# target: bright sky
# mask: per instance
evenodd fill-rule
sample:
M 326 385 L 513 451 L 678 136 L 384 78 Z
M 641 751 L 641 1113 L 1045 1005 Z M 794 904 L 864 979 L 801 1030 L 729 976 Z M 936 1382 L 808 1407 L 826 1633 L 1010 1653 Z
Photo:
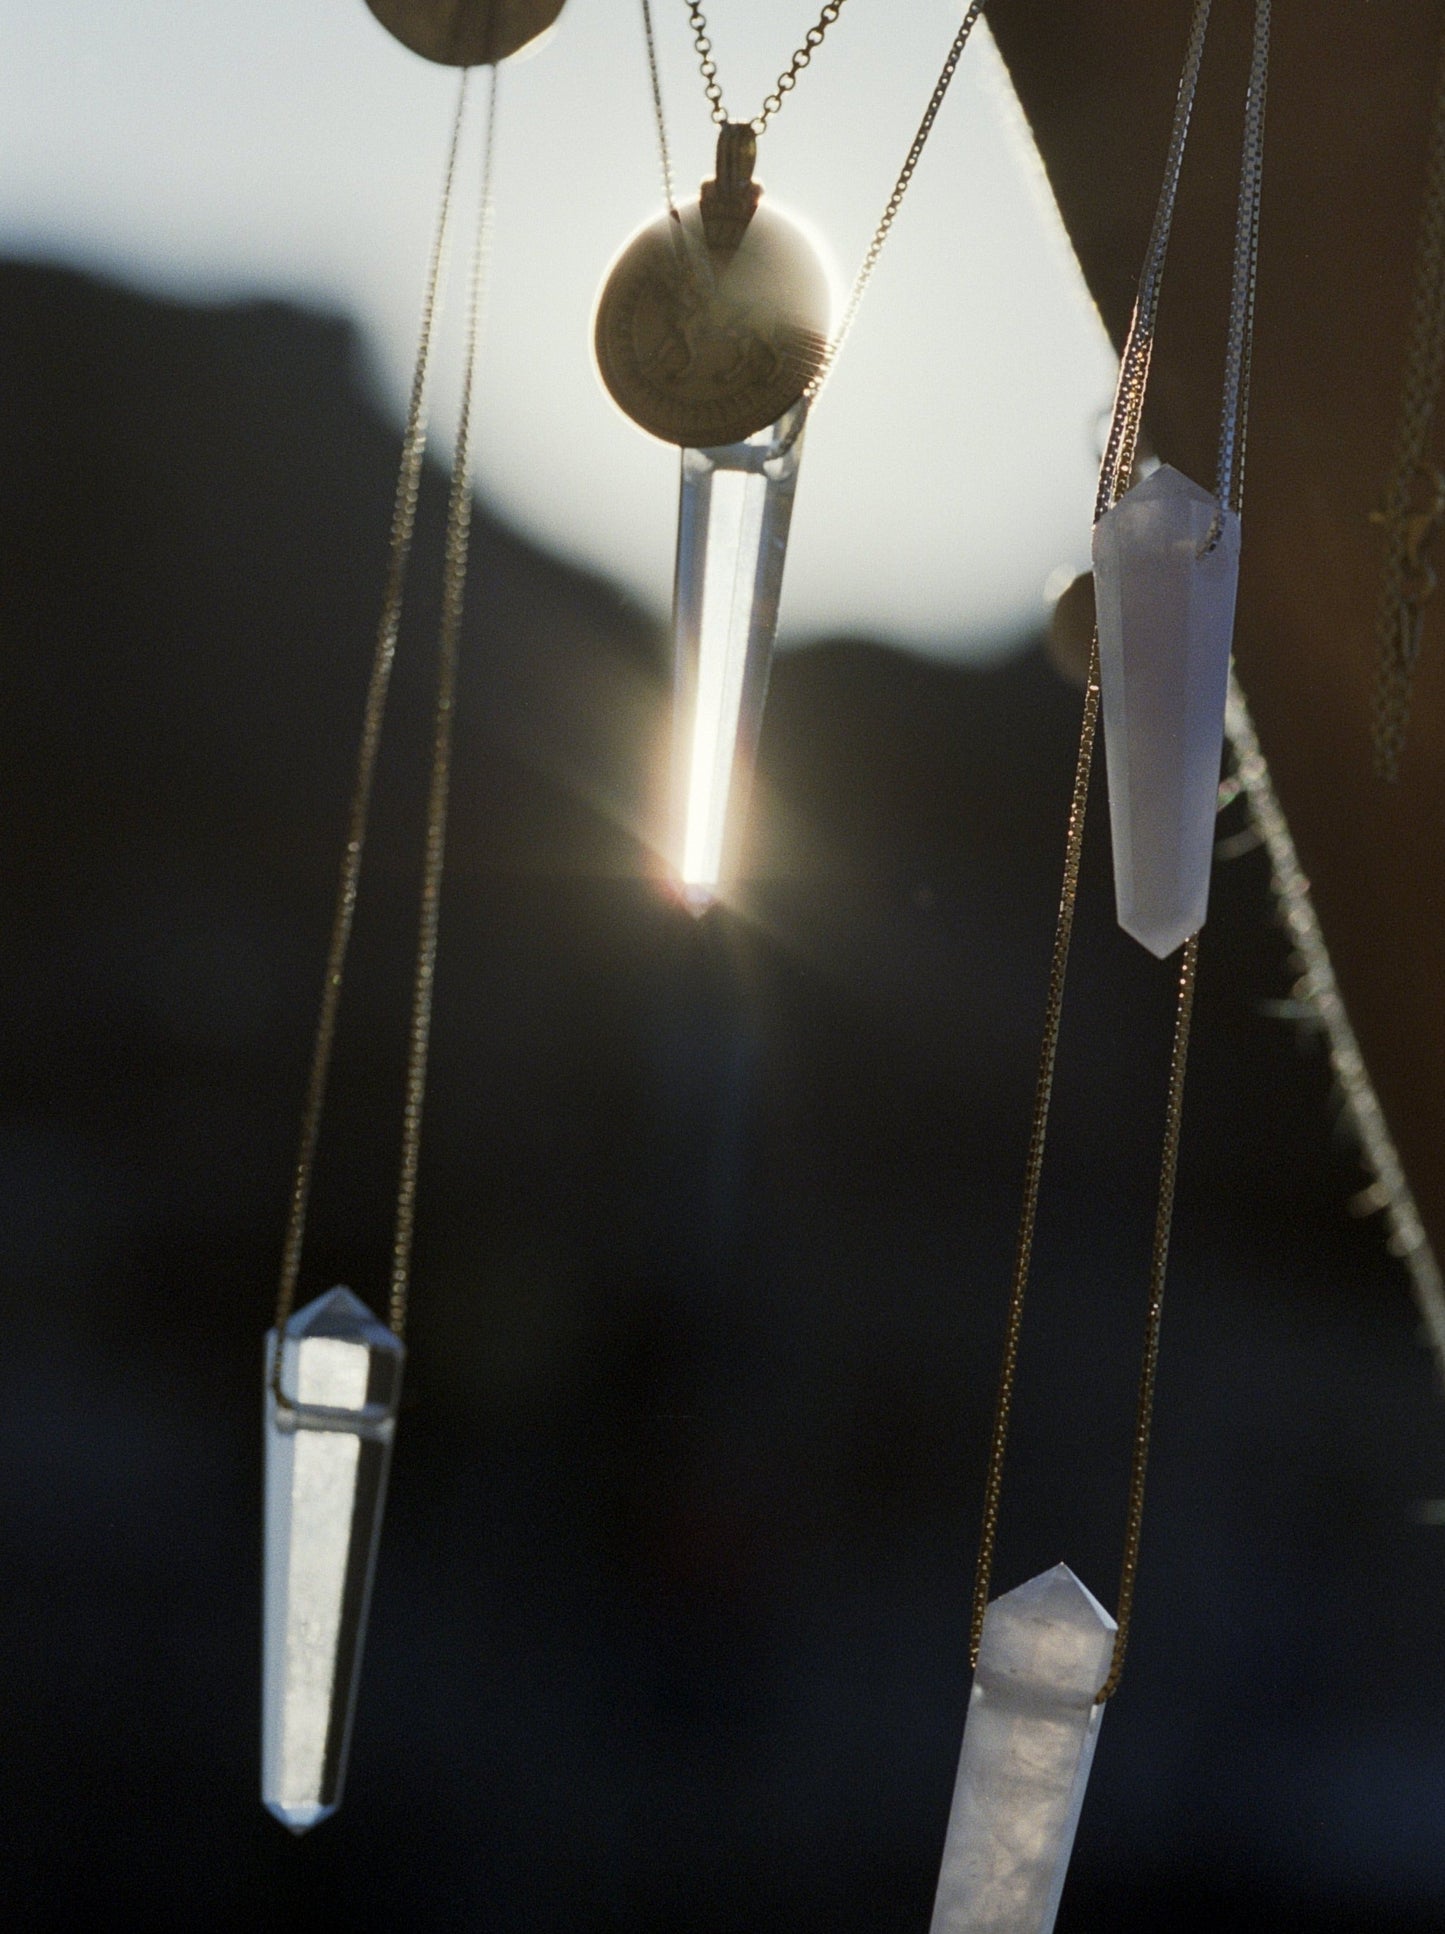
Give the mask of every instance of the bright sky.
M 355 0 L 0 0 L 0 250 L 100 267 L 142 287 L 204 298 L 263 292 L 346 313 L 361 326 L 384 405 L 400 424 L 456 76 L 407 54 Z M 961 656 L 996 646 L 1041 618 L 1046 596 L 1087 562 L 1093 483 L 1114 368 L 991 38 L 976 30 L 844 354 L 810 425 L 784 593 L 785 636 L 849 631 Z M 678 457 L 624 421 L 602 393 L 590 361 L 590 315 L 597 285 L 618 244 L 662 203 L 638 0 L 570 0 L 551 39 L 503 71 L 494 256 L 477 434 L 479 487 L 522 531 L 611 575 L 657 612 L 669 605 Z M 886 200 L 961 14 L 956 0 L 852 0 L 761 144 L 758 173 L 768 192 L 812 229 L 846 288 Z M 727 104 L 738 119 L 751 115 L 817 12 L 817 0 L 714 0 L 708 12 Z M 711 173 L 713 139 L 681 0 L 653 0 L 679 192 Z M 460 331 L 455 302 L 440 356 L 432 418 L 442 447 L 455 411 Z

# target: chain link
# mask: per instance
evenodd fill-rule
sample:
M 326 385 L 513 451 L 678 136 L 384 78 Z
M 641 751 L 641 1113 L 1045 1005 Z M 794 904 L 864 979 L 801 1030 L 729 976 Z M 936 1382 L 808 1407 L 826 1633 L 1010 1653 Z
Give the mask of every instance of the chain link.
M 1385 550 L 1376 623 L 1378 660 L 1373 700 L 1373 743 L 1376 774 L 1387 781 L 1398 779 L 1423 624 L 1423 604 L 1434 587 L 1433 572 L 1424 558 L 1423 547 L 1432 541 L 1441 520 L 1422 517 L 1412 499 L 1421 479 L 1431 482 L 1430 466 L 1425 462 L 1445 361 L 1445 39 L 1442 35 L 1440 67 L 1433 107 L 1425 192 L 1415 262 L 1413 316 L 1405 366 L 1392 472 L 1385 493 L 1383 509 L 1373 516 L 1385 529 Z
M 761 135 L 781 108 L 784 98 L 796 87 L 799 76 L 809 65 L 813 55 L 842 11 L 845 0 L 827 0 L 816 23 L 808 29 L 806 36 L 775 83 L 773 91 L 766 96 L 759 114 L 749 123 L 755 135 Z M 705 15 L 697 0 L 685 0 L 711 117 L 715 125 L 725 125 L 729 119 L 724 103 Z

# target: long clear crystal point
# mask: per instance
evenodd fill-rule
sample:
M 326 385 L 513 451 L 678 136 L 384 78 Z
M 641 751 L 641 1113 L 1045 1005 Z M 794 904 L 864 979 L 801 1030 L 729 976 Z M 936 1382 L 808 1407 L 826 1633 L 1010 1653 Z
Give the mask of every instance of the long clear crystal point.
M 275 1817 L 298 1835 L 330 1815 L 340 1804 L 404 1358 L 404 1347 L 348 1289 L 338 1287 L 295 1313 L 286 1325 L 279 1367 L 280 1403 L 272 1384 L 276 1331 L 267 1334 L 265 1402 L 265 1557 L 263 1643 L 262 1800 Z
M 674 788 L 678 826 L 676 868 L 685 904 L 700 915 L 714 902 L 727 863 L 730 825 L 735 831 L 746 808 L 775 642 L 781 588 L 807 405 L 800 401 L 769 429 L 737 445 L 683 451 L 675 590 L 675 642 Z
M 1095 525 L 1092 545 L 1118 920 L 1125 930 L 1162 959 L 1202 925 L 1207 909 L 1240 551 L 1240 519 L 1213 495 L 1165 464 L 1123 496 Z
M 1104 1707 L 1094 1700 L 1109 1671 L 1116 1625 L 1068 1567 L 1062 1564 L 989 1603 L 984 1622 L 930 1934 L 1052 1934 Z

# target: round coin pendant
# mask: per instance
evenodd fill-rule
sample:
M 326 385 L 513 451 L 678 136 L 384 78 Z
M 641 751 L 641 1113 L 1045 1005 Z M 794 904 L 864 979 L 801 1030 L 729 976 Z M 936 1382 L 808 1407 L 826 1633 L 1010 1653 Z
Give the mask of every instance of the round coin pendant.
M 550 28 L 560 13 L 565 0 L 366 0 L 368 7 L 385 28 L 412 51 L 436 63 L 460 67 L 496 63 L 518 51 Z
M 728 124 L 719 141 L 718 180 L 705 184 L 700 199 L 645 225 L 624 245 L 603 282 L 594 320 L 594 350 L 601 380 L 619 408 L 648 433 L 683 447 L 711 448 L 740 442 L 778 420 L 802 395 L 826 356 L 831 305 L 827 275 L 814 248 L 796 224 L 758 201 L 760 190 L 750 177 L 755 140 L 747 124 Z

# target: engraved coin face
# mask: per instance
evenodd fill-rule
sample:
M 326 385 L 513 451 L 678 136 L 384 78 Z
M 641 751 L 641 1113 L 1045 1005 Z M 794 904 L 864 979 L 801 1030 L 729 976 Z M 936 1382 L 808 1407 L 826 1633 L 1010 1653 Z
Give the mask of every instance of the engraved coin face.
M 380 23 L 408 48 L 433 62 L 461 67 L 494 63 L 511 55 L 545 32 L 559 15 L 565 0 L 367 0 L 367 4 Z
M 603 282 L 594 321 L 594 350 L 603 385 L 625 413 L 650 434 L 687 448 L 733 444 L 774 423 L 801 396 L 826 352 L 831 306 L 827 277 L 815 250 L 796 226 L 765 203 L 758 208 L 735 250 L 708 248 L 697 203 L 681 208 L 679 223 L 666 214 L 637 233 L 623 248 Z

